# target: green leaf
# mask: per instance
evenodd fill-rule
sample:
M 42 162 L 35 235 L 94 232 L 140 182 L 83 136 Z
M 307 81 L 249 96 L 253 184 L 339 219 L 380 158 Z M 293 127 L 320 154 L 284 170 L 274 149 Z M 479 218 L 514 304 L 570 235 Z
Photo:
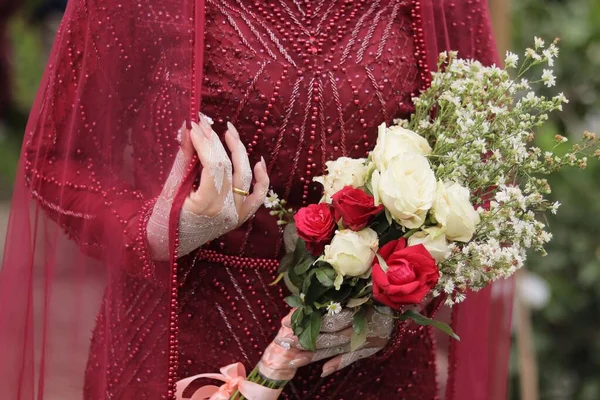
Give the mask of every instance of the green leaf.
M 291 326 L 295 333 L 297 328 L 303 325 L 302 320 L 303 322 L 304 314 L 304 308 L 302 307 L 298 307 L 294 312 L 291 317 Z
M 289 291 L 293 294 L 298 296 L 300 295 L 300 291 L 298 287 L 291 281 L 289 273 L 284 273 L 283 276 L 284 282 Z
M 313 264 L 314 260 L 312 257 L 306 257 L 302 259 L 302 260 L 299 264 L 294 267 L 294 271 L 297 275 L 301 275 L 307 272 Z
M 284 278 L 285 274 L 284 272 L 281 272 L 274 281 L 269 284 L 269 286 L 273 286 L 277 284 Z
M 383 258 L 379 253 L 376 253 L 379 263 L 384 273 L 388 273 L 386 272 L 390 269 L 389 268 L 386 262 Z
M 318 269 L 316 272 L 316 276 L 319 281 L 323 286 L 328 287 L 333 287 L 334 283 L 334 281 L 330 274 L 323 269 Z M 335 274 L 333 270 L 332 269 L 328 270 L 332 272 Z
M 364 308 L 360 308 L 355 314 L 353 318 L 353 328 L 351 338 L 351 351 L 355 351 L 365 344 L 367 337 L 368 333 L 367 322 L 365 316 L 365 312 Z
M 346 307 L 351 308 L 355 308 L 360 306 L 365 303 L 369 301 L 371 299 L 368 297 L 364 297 L 360 298 L 356 298 L 350 299 L 346 305 Z
M 357 297 L 361 297 L 367 294 L 373 293 L 372 292 L 372 281 L 370 281 L 358 292 Z
M 291 306 L 289 307 L 296 308 L 301 307 L 303 306 L 303 302 L 301 298 L 300 297 L 295 295 L 290 295 L 292 296 L 287 296 L 285 299 L 286 303 Z
M 288 271 L 294 264 L 294 255 L 291 253 L 287 253 L 282 259 L 279 266 L 278 271 L 278 272 L 282 273 Z
M 305 241 L 299 238 L 296 244 L 296 248 L 294 250 L 293 256 L 293 260 L 296 265 L 301 262 L 305 255 L 306 251 L 306 245 Z
M 352 287 L 348 285 L 342 285 L 339 290 L 334 288 L 327 291 L 325 298 L 326 301 L 340 302 L 341 303 L 346 302 L 352 290 Z
M 326 293 L 330 288 L 325 286 L 317 279 L 310 278 L 310 284 L 305 292 L 305 303 L 308 305 L 312 305 L 316 302 L 320 300 L 321 296 Z
M 405 320 L 409 319 L 420 325 L 428 326 L 429 325 L 434 327 L 447 334 L 457 340 L 461 340 L 454 332 L 450 326 L 440 321 L 428 318 L 417 312 L 412 310 L 410 310 L 403 313 L 400 318 L 401 320 Z
M 304 320 L 303 331 L 298 335 L 299 343 L 302 347 L 309 351 L 316 351 L 316 339 L 320 331 L 322 314 L 319 312 L 313 312 L 310 317 Z

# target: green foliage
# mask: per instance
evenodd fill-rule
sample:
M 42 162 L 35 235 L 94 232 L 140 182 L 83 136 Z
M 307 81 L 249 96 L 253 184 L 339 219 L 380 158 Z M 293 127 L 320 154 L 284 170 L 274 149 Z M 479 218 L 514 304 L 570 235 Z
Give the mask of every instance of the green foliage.
M 587 171 L 568 169 L 548 179 L 555 192 L 552 197 L 563 202 L 558 215 L 548 215 L 548 222 L 555 238 L 547 247 L 548 257 L 532 256 L 528 262 L 528 268 L 543 277 L 550 285 L 552 297 L 549 304 L 542 310 L 534 313 L 533 318 L 539 365 L 541 399 L 595 400 L 600 398 L 600 288 L 600 161 L 589 161 Z M 564 1 L 521 0 L 513 2 L 514 50 L 518 52 L 528 46 L 533 36 L 537 35 L 549 41 L 560 36 L 561 54 L 557 63 L 557 91 L 563 91 L 570 101 L 563 113 L 556 114 L 547 129 L 571 138 L 580 137 L 584 129 L 598 132 L 600 123 L 600 35 L 600 3 L 596 0 L 574 0 Z M 518 398 L 516 376 L 513 382 L 513 398 Z
M 12 89 L 19 111 L 24 114 L 28 113 L 36 93 L 43 70 L 45 61 L 39 32 L 26 24 L 22 16 L 17 16 L 10 21 L 9 28 L 12 69 Z M 14 131 L 8 132 L 5 137 L 0 138 L 0 191 L 11 185 L 14 180 L 21 143 L 21 138 L 25 128 L 24 124 L 22 127 L 13 127 Z M 3 192 L 0 197 L 6 197 Z

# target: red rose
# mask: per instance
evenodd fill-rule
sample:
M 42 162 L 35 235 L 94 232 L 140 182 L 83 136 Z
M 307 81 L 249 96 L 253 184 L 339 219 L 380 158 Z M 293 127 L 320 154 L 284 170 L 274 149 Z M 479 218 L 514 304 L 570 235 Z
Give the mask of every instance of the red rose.
M 332 200 L 335 213 L 336 222 L 342 219 L 344 225 L 354 231 L 358 231 L 367 226 L 372 218 L 383 210 L 383 205 L 377 206 L 374 205 L 374 198 L 363 191 L 350 186 L 346 186 L 332 196 Z
M 380 249 L 379 253 L 386 262 L 389 269 L 385 273 L 375 257 L 372 271 L 373 289 L 373 295 L 375 300 L 394 309 L 399 309 L 402 305 L 419 304 L 423 299 L 437 283 L 439 278 L 439 272 L 434 259 L 429 253 L 424 246 L 420 244 L 415 246 L 406 247 L 406 239 L 402 238 L 388 243 Z
M 324 247 L 332 238 L 336 227 L 336 223 L 334 219 L 330 207 L 326 204 L 322 203 L 320 204 L 312 204 L 299 210 L 294 217 L 296 225 L 296 229 L 299 237 L 305 241 L 309 250 L 316 256 L 320 255 L 323 251 Z

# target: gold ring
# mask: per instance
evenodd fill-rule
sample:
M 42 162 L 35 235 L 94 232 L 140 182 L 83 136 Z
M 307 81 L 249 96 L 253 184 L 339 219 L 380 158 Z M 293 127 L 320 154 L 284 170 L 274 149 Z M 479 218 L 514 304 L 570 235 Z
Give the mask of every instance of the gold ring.
M 245 196 L 249 196 L 249 192 L 235 187 L 232 188 L 233 193 L 235 193 L 247 197 Z

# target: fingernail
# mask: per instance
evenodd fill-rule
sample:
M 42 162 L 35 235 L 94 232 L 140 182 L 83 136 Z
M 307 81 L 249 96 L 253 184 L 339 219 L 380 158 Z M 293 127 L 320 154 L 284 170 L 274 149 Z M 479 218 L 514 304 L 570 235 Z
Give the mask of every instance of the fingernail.
M 214 123 L 213 119 L 204 114 L 200 112 L 199 115 L 200 119 L 206 121 L 208 125 L 213 125 Z
M 200 126 L 202 126 L 205 130 L 209 131 L 213 129 L 211 127 L 210 125 L 206 119 L 202 114 L 200 120 L 199 118 Z
M 237 130 L 233 125 L 232 123 L 228 121 L 227 124 L 228 131 L 232 134 L 233 137 L 239 140 L 240 138 L 239 134 Z
M 328 367 L 330 368 L 325 369 L 321 375 L 321 379 L 322 378 L 326 377 L 336 372 L 336 369 L 332 367 Z
M 267 168 L 266 162 L 263 156 L 261 156 L 261 162 L 263 167 L 266 172 Z
M 289 366 L 292 368 L 299 368 L 307 365 L 310 363 L 310 359 L 306 357 L 300 357 L 289 362 Z

